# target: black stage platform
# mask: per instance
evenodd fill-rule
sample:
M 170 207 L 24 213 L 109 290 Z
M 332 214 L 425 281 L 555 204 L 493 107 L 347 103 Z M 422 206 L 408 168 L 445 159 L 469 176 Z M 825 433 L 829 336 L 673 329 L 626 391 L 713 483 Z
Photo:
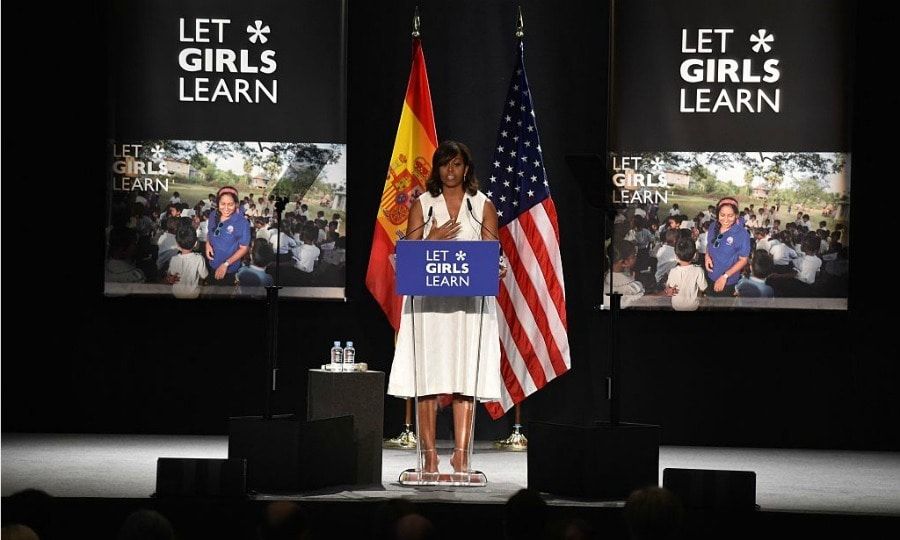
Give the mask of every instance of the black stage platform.
M 112 537 L 126 515 L 139 507 L 157 508 L 171 518 L 183 539 L 196 537 L 249 538 L 264 506 L 271 500 L 295 499 L 310 513 L 318 536 L 345 537 L 367 537 L 380 505 L 390 498 L 405 497 L 419 505 L 445 538 L 468 533 L 476 526 L 476 537 L 502 538 L 502 504 L 517 490 L 526 486 L 526 454 L 494 451 L 482 443 L 472 465 L 486 473 L 490 484 L 487 488 L 405 488 L 396 483 L 400 471 L 414 465 L 414 452 L 385 449 L 382 485 L 340 487 L 316 492 L 273 495 L 259 494 L 242 499 L 153 499 L 157 457 L 224 458 L 227 454 L 227 438 L 222 436 L 165 436 L 6 434 L 2 436 L 2 497 L 26 488 L 37 488 L 52 494 L 54 520 L 70 538 L 73 528 L 86 528 L 104 537 Z M 660 481 L 664 467 L 756 471 L 758 511 L 751 515 L 727 518 L 734 521 L 730 536 L 751 538 L 783 531 L 822 538 L 846 538 L 869 537 L 886 529 L 900 531 L 900 453 L 736 448 L 666 447 L 660 448 Z M 547 495 L 552 518 L 581 517 L 594 525 L 600 538 L 625 538 L 621 501 L 591 501 L 566 499 Z M 441 470 L 449 468 L 449 441 L 441 457 Z

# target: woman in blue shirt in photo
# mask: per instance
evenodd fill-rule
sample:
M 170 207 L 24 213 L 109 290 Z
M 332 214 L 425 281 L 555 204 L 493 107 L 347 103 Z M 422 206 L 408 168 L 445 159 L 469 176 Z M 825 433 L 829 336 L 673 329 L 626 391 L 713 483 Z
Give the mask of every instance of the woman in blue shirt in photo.
M 735 287 L 741 277 L 741 271 L 747 265 L 751 249 L 751 241 L 750 236 L 739 216 L 738 203 L 735 198 L 725 197 L 716 204 L 716 221 L 709 229 L 707 236 L 707 252 L 705 258 L 705 268 L 707 272 L 707 277 L 712 286 L 711 290 L 707 290 L 708 295 L 721 297 L 734 296 Z
M 217 210 L 210 215 L 208 229 L 207 242 L 205 250 L 212 276 L 209 284 L 231 286 L 235 285 L 235 275 L 241 267 L 241 260 L 248 251 L 250 243 L 250 225 L 239 205 L 238 191 L 233 187 L 227 186 L 220 189 L 217 194 Z

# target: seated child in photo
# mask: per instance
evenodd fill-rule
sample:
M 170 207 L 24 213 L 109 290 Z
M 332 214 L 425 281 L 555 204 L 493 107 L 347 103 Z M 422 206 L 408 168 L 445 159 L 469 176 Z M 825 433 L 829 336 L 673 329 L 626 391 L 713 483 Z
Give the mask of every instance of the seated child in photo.
M 314 228 L 305 228 L 302 234 L 303 243 L 292 250 L 293 254 L 293 266 L 303 272 L 310 273 L 314 271 L 315 263 L 319 259 L 320 249 L 315 245 L 318 235 L 318 230 Z
M 811 285 L 815 282 L 817 273 L 822 265 L 822 261 L 818 256 L 820 245 L 820 241 L 819 236 L 815 232 L 810 233 L 806 233 L 802 240 L 801 247 L 804 255 L 796 260 L 794 265 L 798 272 L 797 279 Z
M 669 271 L 677 265 L 677 259 L 674 247 L 680 237 L 679 229 L 673 228 L 666 231 L 664 235 L 664 244 L 657 250 L 656 254 L 657 263 L 655 277 L 656 283 L 660 284 L 664 282 Z
M 268 241 L 261 239 L 256 239 L 253 243 L 253 247 L 251 251 L 251 265 L 242 267 L 236 274 L 236 278 L 240 286 L 247 287 L 267 287 L 272 285 L 274 281 L 272 276 L 266 272 L 266 268 L 275 261 L 275 257 L 274 250 Z
M 769 252 L 758 248 L 753 254 L 750 265 L 752 274 L 748 277 L 743 277 L 736 286 L 736 294 L 741 297 L 754 298 L 758 297 L 767 298 L 774 297 L 774 290 L 770 285 L 766 284 L 766 279 L 771 273 L 774 266 L 773 259 Z
M 115 227 L 109 231 L 109 243 L 108 258 L 105 269 L 105 281 L 120 283 L 142 283 L 146 281 L 145 275 L 134 263 L 134 255 L 138 241 L 136 231 L 125 227 Z
M 610 281 L 611 280 L 613 292 L 622 293 L 621 308 L 626 308 L 645 295 L 645 289 L 641 282 L 635 279 L 632 269 L 636 261 L 636 247 L 632 242 L 625 240 L 619 240 L 610 246 L 610 251 L 609 255 L 612 262 L 612 278 L 609 271 L 605 275 L 603 290 L 603 304 L 607 307 L 609 303 Z

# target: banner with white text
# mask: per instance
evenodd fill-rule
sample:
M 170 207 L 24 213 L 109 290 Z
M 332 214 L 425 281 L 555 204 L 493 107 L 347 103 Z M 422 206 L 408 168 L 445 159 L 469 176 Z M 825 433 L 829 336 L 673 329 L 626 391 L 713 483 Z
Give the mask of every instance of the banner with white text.
M 723 308 L 802 309 L 847 309 L 849 284 L 850 198 L 850 59 L 852 55 L 854 9 L 846 0 L 811 0 L 707 2 L 702 0 L 612 0 L 613 19 L 607 200 L 616 211 L 610 243 L 604 289 L 622 293 L 624 307 L 686 311 Z
M 109 3 L 108 27 L 110 91 L 107 194 L 108 206 L 105 293 L 109 295 L 146 294 L 181 298 L 262 297 L 277 275 L 282 297 L 344 299 L 347 221 L 346 112 L 346 1 L 337 0 L 276 0 L 254 3 L 235 0 L 190 0 L 184 1 L 114 0 Z

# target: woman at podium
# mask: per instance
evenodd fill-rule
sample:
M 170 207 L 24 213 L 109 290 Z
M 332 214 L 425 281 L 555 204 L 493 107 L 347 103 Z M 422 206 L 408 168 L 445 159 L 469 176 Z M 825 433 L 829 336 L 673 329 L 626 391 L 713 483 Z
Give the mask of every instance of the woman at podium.
M 454 427 L 454 447 L 450 462 L 454 472 L 468 472 L 469 454 L 475 400 L 489 401 L 500 398 L 500 351 L 496 299 L 476 297 L 414 297 L 414 305 L 407 296 L 404 303 L 387 393 L 400 397 L 418 396 L 419 445 L 423 455 L 423 473 L 437 473 L 439 461 L 435 445 L 436 417 L 439 394 L 451 395 Z M 496 240 L 498 220 L 496 209 L 484 193 L 479 191 L 470 152 L 464 144 L 445 140 L 435 151 L 432 160 L 433 168 L 426 184 L 427 190 L 412 205 L 407 227 L 408 240 Z M 507 271 L 501 267 L 500 279 Z

